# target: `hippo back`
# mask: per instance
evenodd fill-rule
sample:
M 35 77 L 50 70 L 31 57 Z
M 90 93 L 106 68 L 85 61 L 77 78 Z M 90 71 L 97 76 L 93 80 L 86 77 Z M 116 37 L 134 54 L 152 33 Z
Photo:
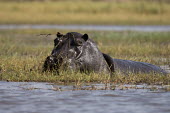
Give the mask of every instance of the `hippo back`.
M 167 74 L 164 70 L 159 67 L 152 64 L 147 63 L 143 62 L 140 62 L 128 60 L 116 59 L 112 58 L 108 55 L 107 54 L 103 54 L 103 55 L 105 58 L 107 62 L 110 67 L 112 72 L 118 72 L 128 75 L 130 73 L 154 73 L 163 74 Z
M 124 73 L 132 72 L 133 73 L 156 73 L 165 74 L 166 72 L 162 69 L 159 67 L 148 63 L 142 62 L 133 61 L 129 60 L 115 59 L 113 59 L 113 63 L 114 63 L 115 70 L 119 70 L 123 72 Z

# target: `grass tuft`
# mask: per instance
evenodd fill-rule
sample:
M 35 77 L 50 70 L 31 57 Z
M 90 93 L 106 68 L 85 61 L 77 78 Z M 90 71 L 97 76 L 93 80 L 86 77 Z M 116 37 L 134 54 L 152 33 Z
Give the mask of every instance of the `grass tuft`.
M 84 83 L 89 83 L 93 82 L 98 83 L 111 83 L 138 84 L 142 83 L 153 84 L 170 84 L 170 75 L 165 76 L 152 74 L 137 74 L 139 75 L 131 74 L 128 76 L 124 76 L 118 73 L 114 74 L 111 78 L 109 75 L 92 73 L 87 74 L 76 72 L 76 73 L 65 71 L 61 71 L 59 76 L 54 71 L 53 73 L 49 72 L 42 72 L 42 68 L 45 58 L 50 54 L 53 47 L 53 42 L 54 36 L 50 37 L 39 37 L 35 35 L 42 33 L 50 33 L 55 34 L 57 30 L 0 30 L 0 43 L 1 47 L 0 52 L 0 80 L 15 81 L 27 81 L 46 82 L 69 83 L 74 83 L 78 85 Z M 160 32 L 158 33 L 154 32 L 150 33 L 144 32 L 127 32 L 129 31 L 124 32 L 96 31 L 86 31 L 91 38 L 96 41 L 101 51 L 110 55 L 115 58 L 131 60 L 151 63 L 160 66 L 169 66 L 170 62 L 170 42 L 169 35 L 170 37 L 170 32 Z M 59 31 L 65 33 L 69 31 Z M 84 31 L 79 31 L 80 33 L 84 33 Z

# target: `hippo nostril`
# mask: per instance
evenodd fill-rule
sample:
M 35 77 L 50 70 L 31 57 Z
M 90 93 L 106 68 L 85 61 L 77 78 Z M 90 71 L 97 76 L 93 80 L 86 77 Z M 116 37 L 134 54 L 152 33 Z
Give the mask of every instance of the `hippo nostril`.
M 54 57 L 50 56 L 47 57 L 47 62 L 51 64 L 54 63 Z

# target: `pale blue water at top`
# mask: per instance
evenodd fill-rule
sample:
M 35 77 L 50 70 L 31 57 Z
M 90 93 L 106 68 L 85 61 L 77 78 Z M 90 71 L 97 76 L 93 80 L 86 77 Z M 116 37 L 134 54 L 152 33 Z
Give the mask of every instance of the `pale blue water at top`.
M 151 32 L 169 32 L 170 30 L 170 25 L 153 25 L 155 26 L 147 25 L 136 25 L 132 26 L 124 25 L 31 25 L 27 24 L 19 25 L 11 24 L 13 25 L 0 25 L 0 29 L 62 29 L 66 30 L 64 29 L 79 30 L 89 30 L 106 31 L 134 31 Z

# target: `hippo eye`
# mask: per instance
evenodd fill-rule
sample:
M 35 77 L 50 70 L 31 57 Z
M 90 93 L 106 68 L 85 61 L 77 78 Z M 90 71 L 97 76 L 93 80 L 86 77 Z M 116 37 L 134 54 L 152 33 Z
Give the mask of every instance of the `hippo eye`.
M 83 42 L 80 40 L 76 40 L 78 41 L 73 41 L 71 42 L 71 46 L 79 46 L 83 45 Z
M 80 46 L 84 43 L 80 40 L 77 40 L 76 42 L 77 46 Z
M 79 39 L 74 39 L 71 44 L 73 46 L 82 46 L 83 44 L 83 40 Z

